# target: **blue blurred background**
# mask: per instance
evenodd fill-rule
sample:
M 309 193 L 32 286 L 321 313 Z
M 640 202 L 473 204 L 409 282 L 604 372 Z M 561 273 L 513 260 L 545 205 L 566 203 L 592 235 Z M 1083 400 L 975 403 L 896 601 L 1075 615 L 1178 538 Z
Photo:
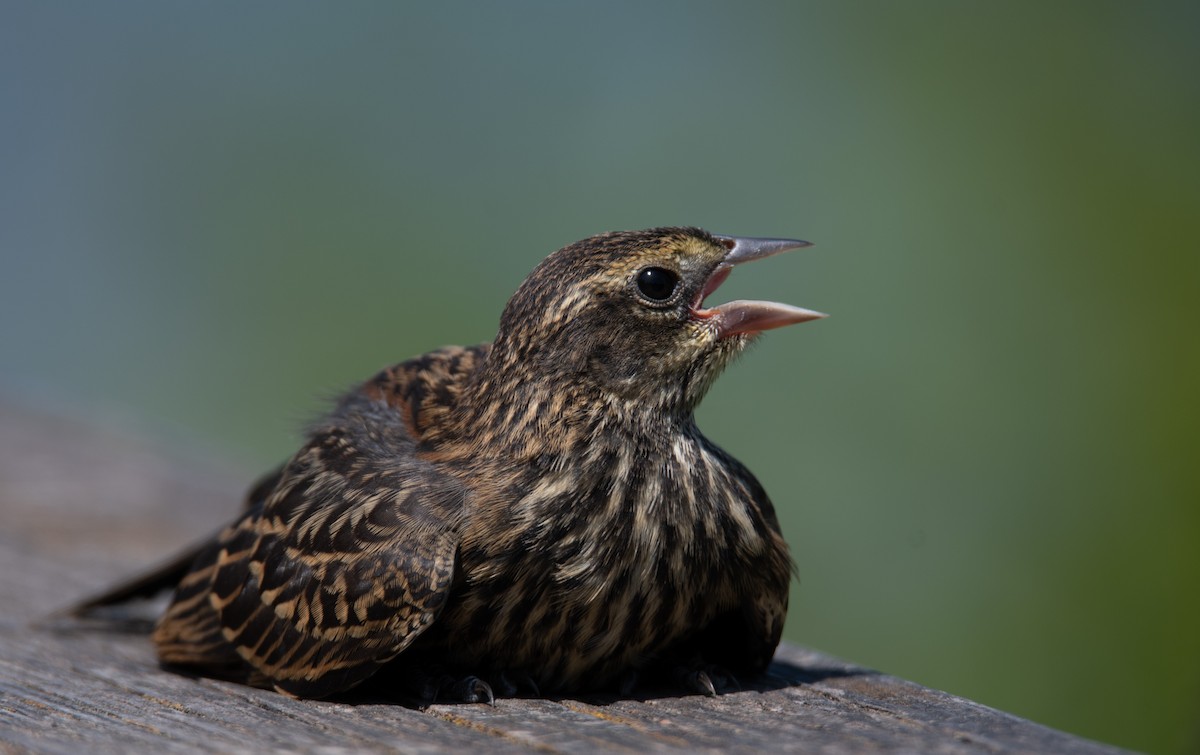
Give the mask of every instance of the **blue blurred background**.
M 323 399 L 385 365 L 440 345 L 490 340 L 505 299 L 544 254 L 595 231 L 693 223 L 720 233 L 808 237 L 816 248 L 740 270 L 715 299 L 773 298 L 833 313 L 829 320 L 770 334 L 717 384 L 699 416 L 708 434 L 749 464 L 775 498 L 799 567 L 786 638 L 1093 738 L 1156 752 L 1200 751 L 1200 321 L 1200 3 L 1047 2 L 535 3 L 351 4 L 3 3 L 0 15 L 0 391 L 133 416 L 167 439 L 185 432 L 256 472 L 286 456 Z

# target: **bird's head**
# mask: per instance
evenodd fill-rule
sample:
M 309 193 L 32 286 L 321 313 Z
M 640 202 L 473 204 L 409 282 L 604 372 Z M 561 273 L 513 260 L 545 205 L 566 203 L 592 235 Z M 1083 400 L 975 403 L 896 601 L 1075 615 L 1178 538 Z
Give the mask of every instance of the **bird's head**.
M 642 231 L 601 234 L 570 245 L 548 256 L 526 279 L 506 306 L 493 349 L 493 365 L 532 382 L 552 381 L 616 401 L 657 411 L 690 414 L 723 367 L 762 331 L 825 316 L 819 313 L 775 302 L 735 301 L 708 308 L 704 299 L 722 284 L 736 265 L 809 245 L 803 241 L 715 236 L 697 228 L 661 228 Z

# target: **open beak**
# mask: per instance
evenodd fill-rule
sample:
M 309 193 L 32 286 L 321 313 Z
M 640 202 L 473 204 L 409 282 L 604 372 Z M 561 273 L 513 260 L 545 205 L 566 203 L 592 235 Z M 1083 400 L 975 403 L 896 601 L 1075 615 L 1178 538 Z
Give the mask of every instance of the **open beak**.
M 712 319 L 716 324 L 719 339 L 743 333 L 752 334 L 767 330 L 826 317 L 824 313 L 775 302 L 737 300 L 706 309 L 702 301 L 725 281 L 735 265 L 810 246 L 809 242 L 799 240 L 719 236 L 715 235 L 715 239 L 730 250 L 708 279 L 691 306 L 692 316 L 698 319 Z

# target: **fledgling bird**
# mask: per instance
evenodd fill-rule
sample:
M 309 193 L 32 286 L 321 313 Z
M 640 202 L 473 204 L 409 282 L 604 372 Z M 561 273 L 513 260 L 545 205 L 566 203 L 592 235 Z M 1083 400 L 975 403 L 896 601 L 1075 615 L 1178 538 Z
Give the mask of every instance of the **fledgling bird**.
M 764 671 L 779 641 L 786 612 L 791 563 L 771 501 L 752 473 L 699 432 L 692 413 L 722 368 L 762 331 L 824 316 L 777 302 L 736 301 L 709 308 L 703 303 L 738 264 L 808 245 L 803 241 L 715 236 L 694 227 L 601 234 L 567 246 L 538 264 L 506 306 L 493 344 L 444 348 L 393 366 L 353 390 L 312 430 L 300 451 L 252 491 L 243 514 L 194 555 L 161 572 L 91 601 L 88 606 L 111 602 L 178 581 L 174 597 L 152 634 L 161 660 L 303 697 L 322 697 L 352 688 L 386 666 L 427 698 L 443 692 L 467 701 L 489 700 L 523 686 L 546 693 L 629 687 L 638 674 L 662 671 L 690 690 L 712 694 L 722 678 Z

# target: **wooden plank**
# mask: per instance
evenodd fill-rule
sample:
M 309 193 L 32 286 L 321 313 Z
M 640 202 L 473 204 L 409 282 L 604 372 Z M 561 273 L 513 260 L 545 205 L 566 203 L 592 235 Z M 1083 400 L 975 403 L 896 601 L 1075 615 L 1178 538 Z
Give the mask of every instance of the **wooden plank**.
M 163 601 L 130 609 L 122 625 L 45 618 L 53 611 L 199 538 L 223 522 L 239 501 L 243 480 L 229 469 L 162 452 L 130 435 L 0 402 L 0 667 L 0 750 L 50 752 L 301 750 L 336 748 L 415 752 L 480 747 L 499 752 L 676 751 L 680 750 L 848 752 L 1024 752 L 1105 753 L 1119 750 L 1071 736 L 980 705 L 798 647 L 782 646 L 768 676 L 749 682 L 744 690 L 714 698 L 651 693 L 628 699 L 599 696 L 561 699 L 501 699 L 494 705 L 435 705 L 423 710 L 399 704 L 380 689 L 334 701 L 296 701 L 262 690 L 160 670 L 138 617 L 151 618 Z

